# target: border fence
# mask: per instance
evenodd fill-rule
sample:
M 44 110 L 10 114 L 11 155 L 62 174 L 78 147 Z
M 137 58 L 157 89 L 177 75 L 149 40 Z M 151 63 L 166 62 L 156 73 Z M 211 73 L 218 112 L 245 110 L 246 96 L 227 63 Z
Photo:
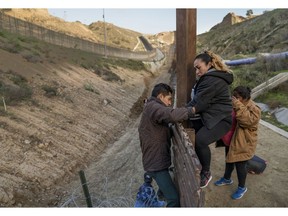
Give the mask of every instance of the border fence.
M 190 128 L 185 129 L 181 124 L 177 124 L 172 127 L 173 133 L 172 142 L 173 140 L 173 147 L 174 161 L 173 159 L 174 167 L 174 172 L 176 184 L 178 188 L 180 196 L 180 203 L 181 207 L 203 207 L 205 204 L 205 196 L 204 192 L 200 187 L 200 179 L 201 165 L 199 160 L 196 154 L 194 145 L 195 141 L 195 134 L 194 129 Z
M 29 22 L 7 15 L 0 11 L 0 30 L 2 29 L 10 32 L 22 35 L 28 37 L 33 37 L 40 40 L 53 44 L 69 48 L 72 48 L 94 53 L 99 55 L 137 60 L 153 61 L 153 59 L 156 55 L 156 49 L 152 49 L 147 51 L 140 51 L 134 52 L 129 50 L 108 46 L 72 36 L 62 33 L 51 30 Z

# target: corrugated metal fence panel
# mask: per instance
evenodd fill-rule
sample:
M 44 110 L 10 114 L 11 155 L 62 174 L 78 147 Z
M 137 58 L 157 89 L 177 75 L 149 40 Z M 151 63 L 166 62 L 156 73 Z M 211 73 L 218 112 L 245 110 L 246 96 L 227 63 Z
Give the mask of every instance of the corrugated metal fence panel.
M 204 206 L 205 198 L 204 192 L 200 188 L 200 179 L 201 165 L 199 160 L 197 156 L 193 145 L 189 137 L 193 137 L 194 132 L 190 130 L 185 130 L 181 124 L 177 124 L 172 126 L 173 134 L 172 140 L 173 144 L 173 159 L 175 180 L 180 194 L 180 201 L 181 207 L 200 207 Z M 187 133 L 192 133 L 190 136 Z

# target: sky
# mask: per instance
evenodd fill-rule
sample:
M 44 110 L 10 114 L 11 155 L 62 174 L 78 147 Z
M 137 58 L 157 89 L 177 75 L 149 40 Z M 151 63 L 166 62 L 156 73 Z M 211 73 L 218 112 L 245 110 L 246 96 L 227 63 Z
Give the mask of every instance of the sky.
M 140 1 L 122 0 L 105 0 L 101 1 L 83 0 L 78 1 L 64 0 L 51 0 L 47 1 L 31 0 L 1 0 L 1 8 L 47 8 L 50 13 L 67 21 L 79 21 L 88 25 L 93 22 L 103 19 L 103 8 L 105 8 L 105 21 L 121 27 L 137 31 L 144 34 L 154 34 L 165 31 L 172 31 L 176 30 L 176 12 L 175 8 L 197 8 L 197 35 L 207 31 L 216 24 L 220 23 L 227 13 L 232 12 L 245 17 L 248 9 L 252 9 L 255 15 L 261 14 L 266 10 L 270 10 L 276 8 L 288 8 L 288 0 L 282 0 L 263 1 L 257 0 L 216 0 L 177 0 L 173 1 L 155 0 L 144 0 Z
M 103 21 L 103 12 L 105 15 L 105 21 L 120 27 L 126 28 L 145 34 L 154 34 L 166 31 L 176 31 L 176 9 L 168 8 L 157 9 L 149 8 L 145 9 L 135 8 L 122 9 L 109 8 L 101 9 L 97 8 L 91 9 L 64 8 L 60 9 L 61 8 L 54 9 L 50 8 L 48 10 L 51 15 L 59 17 L 69 22 L 78 21 L 88 25 L 98 20 Z M 223 9 L 224 8 L 208 9 L 201 8 L 197 10 L 197 34 L 200 34 L 210 30 L 215 25 L 221 22 L 225 16 L 230 12 L 233 12 L 237 15 L 246 17 L 247 10 L 252 9 L 254 15 L 258 15 L 263 14 L 263 11 L 268 10 L 273 10 L 270 8 L 264 8 L 260 9 L 252 8 L 247 8 L 241 9 L 239 8 Z

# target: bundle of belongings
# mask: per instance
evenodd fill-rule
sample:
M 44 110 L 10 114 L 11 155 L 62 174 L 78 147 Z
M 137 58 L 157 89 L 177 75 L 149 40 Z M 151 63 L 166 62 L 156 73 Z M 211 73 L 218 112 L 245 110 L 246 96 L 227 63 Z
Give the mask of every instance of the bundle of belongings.
M 144 175 L 144 182 L 140 187 L 137 194 L 136 201 L 134 205 L 134 207 L 165 207 L 166 205 L 165 201 L 162 201 L 158 200 L 157 194 L 156 194 L 154 189 L 151 183 L 152 183 L 152 177 L 146 173 Z
M 253 174 L 259 174 L 263 173 L 267 165 L 267 161 L 266 161 L 263 159 L 255 155 L 249 160 L 248 159 L 247 165 L 247 169 L 248 173 Z

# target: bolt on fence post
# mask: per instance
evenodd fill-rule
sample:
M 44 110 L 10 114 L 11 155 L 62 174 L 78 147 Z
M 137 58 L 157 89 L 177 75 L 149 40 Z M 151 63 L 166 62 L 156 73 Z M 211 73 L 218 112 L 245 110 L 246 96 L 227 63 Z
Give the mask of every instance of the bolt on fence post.
M 81 183 L 86 200 L 87 206 L 88 207 L 93 207 L 92 202 L 88 188 L 86 178 L 83 170 L 80 170 L 79 172 Z

